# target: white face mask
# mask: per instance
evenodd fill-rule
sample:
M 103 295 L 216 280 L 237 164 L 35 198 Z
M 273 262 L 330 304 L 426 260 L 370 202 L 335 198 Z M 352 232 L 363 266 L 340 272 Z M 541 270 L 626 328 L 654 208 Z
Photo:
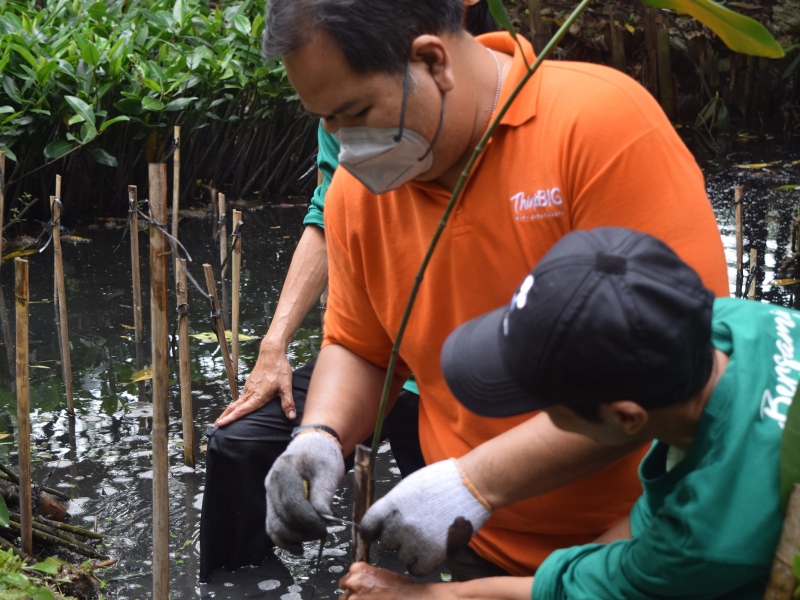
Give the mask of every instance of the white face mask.
M 341 145 L 338 158 L 339 164 L 354 176 L 374 194 L 381 194 L 401 187 L 408 182 L 425 173 L 431 168 L 433 161 L 432 150 L 442 125 L 444 105 L 443 95 L 439 122 L 433 139 L 430 144 L 420 135 L 413 131 L 404 129 L 404 123 L 409 74 L 408 64 L 405 72 L 400 124 L 398 128 L 377 129 L 363 126 L 342 128 L 334 135 Z

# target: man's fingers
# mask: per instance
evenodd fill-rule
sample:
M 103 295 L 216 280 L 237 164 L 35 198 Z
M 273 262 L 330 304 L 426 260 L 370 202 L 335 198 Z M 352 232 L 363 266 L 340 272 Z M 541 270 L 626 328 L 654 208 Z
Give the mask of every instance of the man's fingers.
M 292 394 L 291 381 L 290 379 L 286 387 L 282 386 L 279 391 L 281 400 L 282 409 L 288 420 L 292 420 L 296 419 L 296 409 Z
M 214 425 L 220 427 L 224 426 L 252 412 L 261 407 L 265 403 L 259 403 L 255 400 L 249 400 L 251 401 L 241 402 L 237 401 L 238 405 L 230 405 L 222 415 L 215 421 Z
M 385 522 L 395 513 L 390 502 L 383 498 L 377 502 L 364 514 L 360 523 L 360 532 L 363 538 L 367 542 L 372 542 L 379 538 L 383 531 Z

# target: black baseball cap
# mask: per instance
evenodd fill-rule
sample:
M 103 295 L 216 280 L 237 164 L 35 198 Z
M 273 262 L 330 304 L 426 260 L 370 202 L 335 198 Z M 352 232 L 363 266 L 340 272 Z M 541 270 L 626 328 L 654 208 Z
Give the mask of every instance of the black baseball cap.
M 482 416 L 504 417 L 542 409 L 555 404 L 586 408 L 618 400 L 632 400 L 647 408 L 687 400 L 702 387 L 711 371 L 697 378 L 698 360 L 709 354 L 714 294 L 704 286 L 698 274 L 656 237 L 622 228 L 600 228 L 569 233 L 553 246 L 521 284 L 509 304 L 467 322 L 451 333 L 442 348 L 441 357 L 442 372 L 453 394 L 468 409 Z

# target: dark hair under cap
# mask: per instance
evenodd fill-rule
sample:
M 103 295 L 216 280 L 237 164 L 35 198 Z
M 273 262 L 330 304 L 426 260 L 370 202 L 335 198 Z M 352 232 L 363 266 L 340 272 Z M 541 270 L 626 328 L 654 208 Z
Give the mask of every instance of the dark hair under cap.
M 290 54 L 305 45 L 315 28 L 324 31 L 333 37 L 352 68 L 359 73 L 382 72 L 392 74 L 403 73 L 410 54 L 412 40 L 424 34 L 458 33 L 463 27 L 464 8 L 462 0 L 269 0 L 266 11 L 265 26 L 262 48 L 265 59 L 271 59 Z

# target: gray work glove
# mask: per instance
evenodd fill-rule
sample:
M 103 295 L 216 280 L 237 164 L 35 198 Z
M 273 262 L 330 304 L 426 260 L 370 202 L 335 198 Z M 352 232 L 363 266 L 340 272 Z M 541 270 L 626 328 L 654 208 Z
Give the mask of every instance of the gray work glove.
M 303 555 L 302 541 L 320 539 L 327 534 L 326 523 L 319 514 L 331 515 L 332 499 L 344 474 L 344 461 L 340 447 L 333 437 L 320 431 L 310 431 L 297 436 L 275 462 L 266 477 L 267 511 L 266 528 L 269 536 L 276 545 L 296 555 Z
M 455 556 L 491 515 L 490 505 L 476 492 L 454 458 L 435 463 L 415 472 L 401 482 L 367 511 L 361 520 L 360 531 L 366 541 L 378 540 L 382 548 L 397 551 L 397 556 L 414 576 L 423 576 L 429 574 L 447 558 Z

